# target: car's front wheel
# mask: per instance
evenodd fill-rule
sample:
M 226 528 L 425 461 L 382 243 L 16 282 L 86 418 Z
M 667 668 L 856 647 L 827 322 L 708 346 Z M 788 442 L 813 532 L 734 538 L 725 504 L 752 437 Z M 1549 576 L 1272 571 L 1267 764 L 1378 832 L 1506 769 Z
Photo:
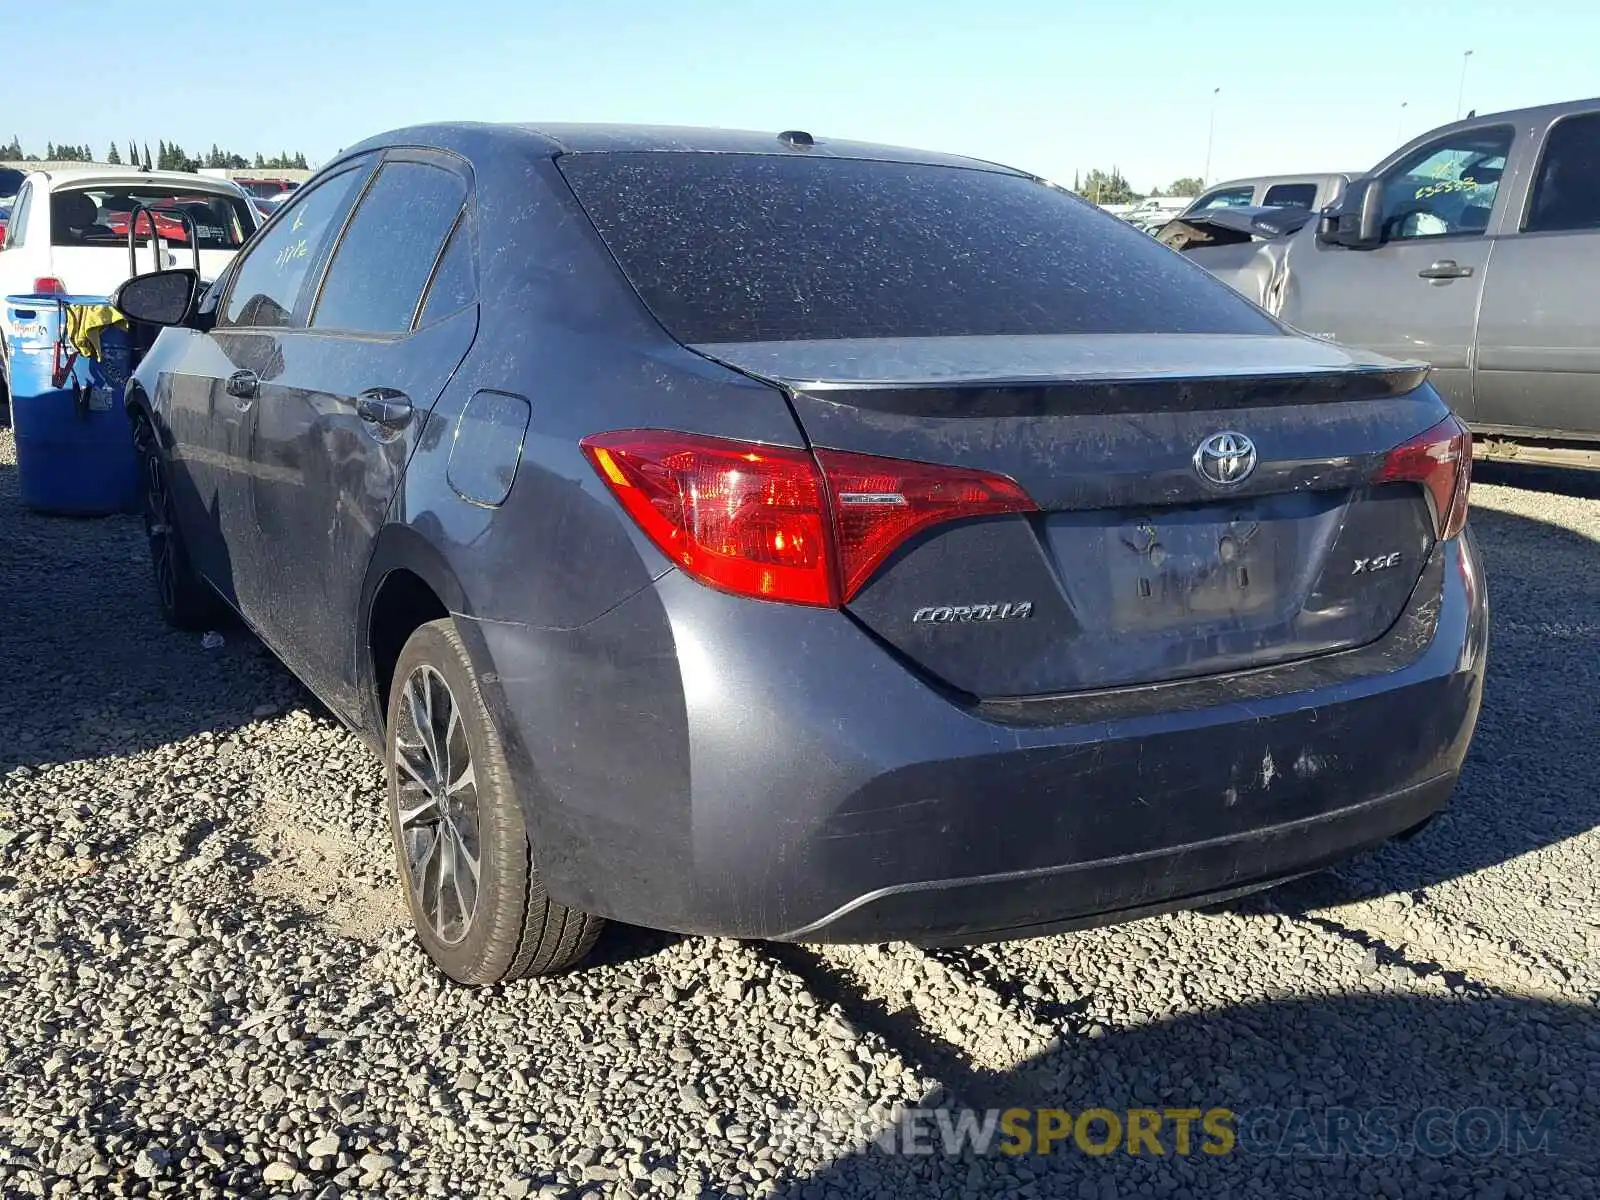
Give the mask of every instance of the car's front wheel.
M 502 745 L 483 700 L 468 655 L 453 621 L 447 618 L 423 624 L 411 635 L 398 658 L 388 704 L 386 748 L 390 820 L 399 871 L 416 934 L 429 956 L 449 977 L 466 984 L 487 984 L 566 969 L 588 955 L 604 921 L 549 899 L 533 862 L 528 834 Z
M 140 413 L 133 418 L 133 434 L 140 478 L 141 506 L 162 615 L 169 625 L 184 631 L 200 631 L 211 627 L 223 617 L 222 601 L 193 569 L 175 515 L 169 473 L 150 418 Z

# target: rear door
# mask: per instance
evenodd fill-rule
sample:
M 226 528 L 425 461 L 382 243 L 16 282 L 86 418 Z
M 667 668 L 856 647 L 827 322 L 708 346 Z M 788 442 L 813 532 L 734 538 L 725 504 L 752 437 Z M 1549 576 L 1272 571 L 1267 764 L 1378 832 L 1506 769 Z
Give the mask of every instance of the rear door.
M 1433 366 L 1432 380 L 1459 414 L 1473 418 L 1472 355 L 1479 301 L 1492 250 L 1488 230 L 1500 207 L 1500 181 L 1512 148 L 1514 131 L 1510 125 L 1488 125 L 1451 132 L 1412 151 L 1383 173 L 1385 243 L 1373 250 L 1358 251 L 1322 244 L 1307 231 L 1290 248 L 1280 316 L 1291 325 L 1313 335 L 1400 358 L 1425 361 Z
M 355 713 L 356 611 L 364 570 L 404 469 L 436 399 L 473 342 L 477 321 L 470 171 L 459 159 L 410 151 L 389 156 L 370 183 L 341 235 L 310 305 L 308 327 L 283 340 L 281 369 L 262 384 L 252 468 L 251 594 L 243 599 L 269 640 L 328 704 Z
M 1595 280 L 1600 278 L 1600 111 L 1566 116 L 1550 127 L 1520 226 L 1499 240 L 1486 282 L 1478 328 L 1476 424 L 1497 429 L 1600 439 L 1600 317 L 1594 305 Z
M 961 504 L 972 490 L 920 492 L 904 463 L 973 469 L 1020 487 L 1038 510 L 950 521 L 907 536 L 846 597 L 853 618 L 937 680 L 982 699 L 1062 693 L 1240 670 L 1371 642 L 1391 627 L 1416 589 L 1437 538 L 1427 498 L 1416 483 L 1374 483 L 1387 451 L 1438 423 L 1443 410 L 1417 367 L 1400 367 L 1289 333 L 1183 257 L 1060 191 L 1023 176 L 926 164 L 770 156 L 617 153 L 562 156 L 557 162 L 642 300 L 674 336 L 706 357 L 780 386 L 825 470 L 848 473 L 839 495 L 841 538 L 862 546 L 924 504 Z

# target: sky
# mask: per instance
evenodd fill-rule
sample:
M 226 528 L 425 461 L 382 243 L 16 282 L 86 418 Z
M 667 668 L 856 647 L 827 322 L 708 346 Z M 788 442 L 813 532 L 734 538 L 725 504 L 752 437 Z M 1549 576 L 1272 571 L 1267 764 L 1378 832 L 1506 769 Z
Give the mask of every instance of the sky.
M 603 121 L 783 129 L 977 155 L 1071 184 L 1075 172 L 1116 166 L 1143 192 L 1182 178 L 1366 169 L 1405 140 L 1455 117 L 1467 49 L 1464 107 L 1484 112 L 1600 94 L 1600 5 L 1591 0 L 1439 0 L 1407 4 L 1384 0 L 1289 5 L 1237 0 L 1056 0 L 922 0 L 757 0 L 721 4 L 705 0 L 473 0 L 469 2 L 281 0 L 193 8 L 161 4 L 147 10 L 103 0 L 18 1 L 0 31 L 0 142 L 16 134 L 33 154 L 47 142 L 86 143 L 100 156 L 109 142 L 176 140 L 193 156 L 215 143 L 243 153 L 303 150 L 314 164 L 373 133 L 427 120 Z M 64 88 L 80 80 L 81 102 Z

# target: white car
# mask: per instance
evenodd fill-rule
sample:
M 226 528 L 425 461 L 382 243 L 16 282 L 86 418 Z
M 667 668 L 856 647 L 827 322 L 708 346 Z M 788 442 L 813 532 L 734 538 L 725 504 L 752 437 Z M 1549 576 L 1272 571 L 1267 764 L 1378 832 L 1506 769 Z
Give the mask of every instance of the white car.
M 200 275 L 205 280 L 215 279 L 260 223 L 243 190 L 228 181 L 178 172 L 144 171 L 138 168 L 87 167 L 29 173 L 20 183 L 0 245 L 0 296 L 49 292 L 106 297 L 133 273 L 195 264 L 191 235 L 197 243 Z M 139 205 L 152 210 L 156 247 L 151 248 L 151 219 L 140 215 L 136 240 L 137 272 L 130 270 L 128 230 Z M 0 369 L 5 366 L 4 338 L 0 336 Z M 4 334 L 4 310 L 0 307 L 0 334 Z
M 194 264 L 189 229 L 197 235 L 201 276 L 209 280 L 222 271 L 259 224 L 244 192 L 229 181 L 176 172 L 147 172 L 136 168 L 94 167 L 31 173 L 21 182 L 0 248 L 0 295 L 43 291 L 106 296 L 130 276 L 128 236 L 133 212 L 141 205 L 153 210 L 158 246 L 151 250 L 149 222 L 141 216 L 136 245 L 138 271 Z

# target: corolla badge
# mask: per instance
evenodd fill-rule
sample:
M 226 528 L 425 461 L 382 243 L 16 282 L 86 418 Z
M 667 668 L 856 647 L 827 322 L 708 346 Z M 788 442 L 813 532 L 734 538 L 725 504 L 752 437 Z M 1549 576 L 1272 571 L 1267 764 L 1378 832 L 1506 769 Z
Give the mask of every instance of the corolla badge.
M 1193 457 L 1194 468 L 1203 480 L 1217 488 L 1233 488 L 1243 483 L 1253 472 L 1257 464 L 1257 453 L 1254 443 L 1244 434 L 1232 431 L 1223 431 L 1211 435 L 1201 442 Z
M 917 609 L 912 618 L 913 623 L 987 622 L 1030 618 L 1033 606 L 1031 601 L 1005 603 L 988 603 L 953 606 L 927 606 Z

